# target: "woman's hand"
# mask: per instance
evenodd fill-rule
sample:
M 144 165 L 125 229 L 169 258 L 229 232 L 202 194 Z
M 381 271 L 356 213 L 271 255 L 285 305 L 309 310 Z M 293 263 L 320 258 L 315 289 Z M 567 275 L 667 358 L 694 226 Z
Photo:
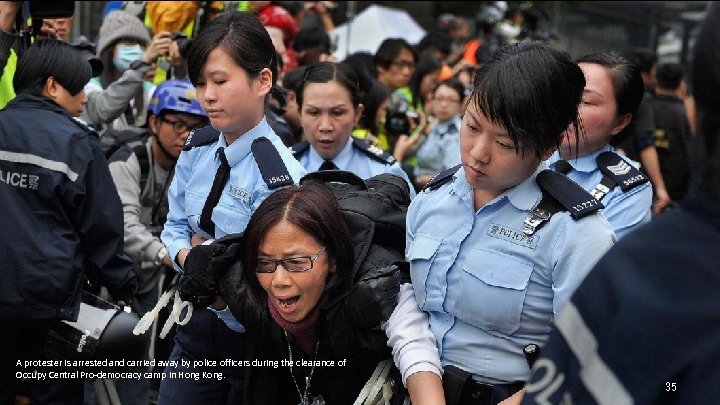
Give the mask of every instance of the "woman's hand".
M 142 60 L 148 63 L 152 63 L 156 62 L 159 57 L 169 55 L 170 50 L 170 46 L 172 42 L 171 35 L 168 31 L 163 31 L 156 34 L 147 48 L 146 48 L 142 58 Z

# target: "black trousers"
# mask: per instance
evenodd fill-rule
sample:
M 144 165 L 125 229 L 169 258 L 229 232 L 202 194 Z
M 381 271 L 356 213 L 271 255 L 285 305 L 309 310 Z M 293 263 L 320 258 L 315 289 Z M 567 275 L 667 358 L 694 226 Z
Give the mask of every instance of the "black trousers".
M 25 367 L 25 361 L 35 361 L 44 359 L 44 350 L 49 328 L 55 320 L 0 320 L 3 326 L 4 333 L 0 345 L 0 405 L 12 405 L 23 381 L 21 373 L 31 373 L 37 368 L 31 367 Z M 34 381 L 30 380 L 28 385 L 33 385 Z M 38 371 L 46 371 L 38 367 Z

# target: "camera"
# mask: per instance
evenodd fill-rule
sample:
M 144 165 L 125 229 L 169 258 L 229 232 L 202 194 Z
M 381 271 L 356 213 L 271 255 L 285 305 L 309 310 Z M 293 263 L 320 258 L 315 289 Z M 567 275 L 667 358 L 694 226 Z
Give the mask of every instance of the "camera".
M 177 43 L 180 54 L 183 59 L 187 59 L 187 54 L 191 41 L 185 33 L 177 31 L 171 33 L 171 40 Z
M 407 100 L 401 96 L 395 94 L 391 95 L 387 109 L 385 121 L 385 128 L 387 136 L 394 138 L 404 134 L 410 134 L 419 117 L 417 113 L 410 110 L 409 104 Z

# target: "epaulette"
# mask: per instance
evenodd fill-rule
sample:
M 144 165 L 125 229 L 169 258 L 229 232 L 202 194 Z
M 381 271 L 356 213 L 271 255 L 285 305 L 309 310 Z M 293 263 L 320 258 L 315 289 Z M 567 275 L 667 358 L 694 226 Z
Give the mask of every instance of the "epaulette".
M 397 161 L 391 154 L 384 152 L 379 148 L 356 138 L 352 138 L 353 145 L 365 153 L 370 157 L 384 164 L 391 165 Z
M 633 166 L 625 161 L 621 156 L 613 152 L 608 151 L 599 154 L 596 160 L 598 167 L 604 175 L 601 183 L 597 186 L 592 194 L 599 199 L 611 190 L 614 186 L 619 185 L 624 192 L 648 182 L 649 178 Z M 595 192 L 596 190 L 600 192 L 604 192 L 600 198 L 598 198 Z M 600 189 L 603 185 L 607 190 Z
M 523 232 L 528 235 L 532 235 L 547 221 L 555 214 L 562 211 L 567 211 L 575 221 L 604 208 L 604 205 L 567 176 L 552 170 L 543 170 L 536 177 L 536 181 L 542 192 L 542 198 L 540 202 L 528 215 L 524 221 L 524 227 Z
M 83 130 L 89 131 L 94 135 L 99 138 L 99 133 L 91 126 L 85 121 L 77 117 L 72 117 L 72 119 L 76 125 L 80 126 Z
M 460 164 L 455 166 L 438 173 L 430 179 L 422 189 L 421 191 L 428 189 L 435 190 L 452 179 L 453 176 L 462 165 Z
M 278 151 L 269 139 L 263 137 L 259 137 L 253 141 L 251 148 L 252 153 L 264 180 L 269 189 L 273 189 L 294 184 L 293 180 Z
M 183 150 L 188 151 L 198 146 L 209 144 L 213 142 L 218 140 L 220 133 L 221 132 L 211 126 L 207 126 L 202 128 L 196 129 L 189 133 L 184 146 Z
M 297 143 L 290 147 L 289 148 L 290 151 L 293 156 L 297 159 L 299 159 L 301 155 L 303 155 L 310 145 L 310 143 L 306 141 L 302 141 L 302 142 Z

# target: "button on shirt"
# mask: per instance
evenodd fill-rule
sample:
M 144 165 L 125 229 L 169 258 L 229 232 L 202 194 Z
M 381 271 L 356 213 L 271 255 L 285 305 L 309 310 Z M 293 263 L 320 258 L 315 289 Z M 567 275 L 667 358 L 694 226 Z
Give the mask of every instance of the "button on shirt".
M 651 220 L 651 209 L 653 194 L 651 183 L 647 182 L 624 193 L 619 186 L 614 187 L 601 201 L 605 207 L 602 211 L 603 216 L 610 222 L 618 238 L 621 238 L 630 231 Z M 606 145 L 605 147 L 591 154 L 575 159 L 567 160 L 573 168 L 566 175 L 589 192 L 595 188 L 602 180 L 603 174 L 598 167 L 596 160 L 598 155 L 607 151 L 616 151 L 612 146 Z M 551 169 L 555 170 L 557 161 L 561 159 L 557 150 L 546 162 Z M 637 168 L 640 164 L 628 158 L 622 157 L 625 161 Z
M 295 183 L 306 173 L 305 169 L 296 161 L 264 119 L 259 124 L 228 146 L 222 133 L 217 142 L 196 147 L 188 151 L 183 151 L 178 160 L 174 177 L 168 192 L 169 214 L 161 237 L 168 250 L 170 257 L 175 258 L 181 249 L 191 249 L 190 239 L 193 234 L 198 234 L 205 238 L 212 238 L 199 225 L 199 219 L 220 162 L 217 153 L 218 148 L 223 147 L 231 170 L 229 179 L 226 183 L 219 201 L 212 214 L 212 219 L 215 224 L 215 237 L 219 238 L 228 234 L 244 231 L 252 213 L 256 210 L 260 203 L 275 190 L 270 190 L 263 179 L 251 150 L 252 141 L 263 136 L 270 140 L 276 148 Z
M 420 193 L 410 205 L 407 220 L 407 259 L 411 264 L 411 275 L 415 296 L 421 309 L 429 314 L 431 329 L 436 338 L 443 366 L 450 364 L 471 372 L 476 380 L 491 383 L 505 383 L 528 380 L 530 370 L 523 354 L 523 347 L 529 343 L 544 344 L 553 319 L 595 263 L 614 242 L 614 235 L 609 223 L 598 213 L 574 221 L 567 212 L 556 213 L 535 235 L 523 235 L 523 220 L 543 196 L 535 180 L 537 172 L 520 184 L 508 190 L 476 211 L 473 202 L 473 190 L 465 178 L 463 170 L 459 169 L 452 181 L 435 190 Z
M 410 198 L 415 197 L 415 190 L 407 175 L 397 163 L 389 164 L 385 164 L 368 156 L 365 152 L 353 146 L 354 141 L 350 138 L 339 154 L 331 160 L 339 169 L 353 172 L 363 179 L 366 179 L 379 174 L 386 173 L 390 173 L 398 176 L 404 179 L 410 187 Z M 305 153 L 298 159 L 300 163 L 308 172 L 320 171 L 320 167 L 325 161 L 310 144 Z
M 435 174 L 461 163 L 459 139 L 459 130 L 463 121 L 458 114 L 449 120 L 436 125 L 418 150 L 417 155 L 418 164 L 415 168 L 415 176 Z

